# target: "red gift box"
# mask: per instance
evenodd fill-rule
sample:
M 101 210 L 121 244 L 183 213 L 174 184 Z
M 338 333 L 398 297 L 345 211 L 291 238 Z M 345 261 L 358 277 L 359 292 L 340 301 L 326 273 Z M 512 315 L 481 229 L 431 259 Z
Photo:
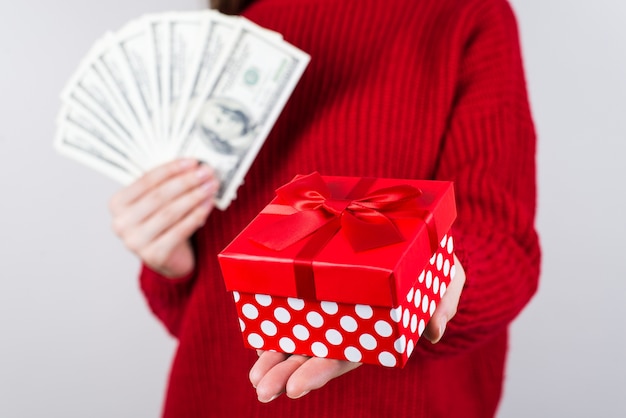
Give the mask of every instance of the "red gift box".
M 454 274 L 453 241 L 449 229 L 456 216 L 452 182 L 323 176 L 315 173 L 300 177 L 277 190 L 277 196 L 218 256 L 227 289 L 233 292 L 245 345 L 253 348 L 382 365 L 389 367 L 403 367 Z

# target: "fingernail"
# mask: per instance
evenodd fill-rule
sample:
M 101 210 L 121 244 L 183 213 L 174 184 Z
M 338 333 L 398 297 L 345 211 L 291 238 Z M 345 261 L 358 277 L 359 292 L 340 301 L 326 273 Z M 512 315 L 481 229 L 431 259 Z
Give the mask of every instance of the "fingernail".
M 441 321 L 442 321 L 439 327 L 439 334 L 437 338 L 438 339 L 433 340 L 431 344 L 435 344 L 439 342 L 443 336 L 445 332 L 447 322 L 447 318 L 443 317 L 442 316 Z
M 207 208 L 211 207 L 212 203 L 212 199 L 209 198 L 204 200 L 201 205 L 205 208 Z
M 259 401 L 263 403 L 268 403 L 276 399 L 280 394 L 277 394 L 271 397 L 272 398 L 265 400 L 260 399 L 262 398 L 258 398 Z
M 196 176 L 201 179 L 207 178 L 212 172 L 212 171 L 208 166 L 204 165 L 200 165 L 196 171 Z
M 308 394 L 309 392 L 310 394 L 310 390 L 306 390 L 308 391 L 305 391 L 299 395 L 294 397 L 291 398 L 293 399 L 297 399 L 302 397 Z
M 193 159 L 183 159 L 179 161 L 179 167 L 183 169 L 191 167 L 197 164 L 197 161 Z
M 211 180 L 202 184 L 201 187 L 202 190 L 205 194 L 210 195 L 214 194 L 217 190 L 219 186 L 218 182 L 214 179 Z

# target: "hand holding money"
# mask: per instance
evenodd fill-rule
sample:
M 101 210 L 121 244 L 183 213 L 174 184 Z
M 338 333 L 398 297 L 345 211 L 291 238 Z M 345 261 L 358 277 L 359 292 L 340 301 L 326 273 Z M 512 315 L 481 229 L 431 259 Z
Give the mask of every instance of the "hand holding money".
M 115 33 L 107 33 L 95 43 L 62 92 L 62 107 L 59 114 L 55 146 L 59 152 L 85 164 L 124 184 L 129 184 L 154 168 L 180 157 L 189 157 L 203 162 L 213 168 L 221 184 L 214 197 L 214 205 L 224 211 L 236 195 L 236 191 L 308 63 L 309 56 L 283 40 L 279 34 L 263 29 L 241 17 L 226 16 L 211 10 L 148 15 L 130 22 Z
M 192 159 L 180 159 L 153 169 L 132 184 L 124 188 L 114 195 L 110 202 L 110 209 L 113 219 L 113 229 L 129 249 L 154 271 L 169 277 L 181 277 L 192 271 L 195 265 L 195 259 L 189 240 L 194 231 L 203 224 L 213 208 L 213 199 L 220 185 L 211 168 Z

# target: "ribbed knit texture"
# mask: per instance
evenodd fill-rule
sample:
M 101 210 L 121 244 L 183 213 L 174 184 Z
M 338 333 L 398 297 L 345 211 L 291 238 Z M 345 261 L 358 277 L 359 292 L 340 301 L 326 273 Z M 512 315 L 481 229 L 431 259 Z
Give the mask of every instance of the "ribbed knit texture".
M 172 368 L 164 412 L 165 417 L 420 417 L 487 418 L 494 415 L 501 393 L 507 341 L 507 327 L 536 291 L 540 257 L 537 237 L 534 231 L 535 199 L 535 137 L 526 93 L 515 19 L 505 0 L 258 0 L 244 13 L 251 20 L 283 34 L 286 40 L 311 54 L 311 63 L 249 172 L 237 198 L 226 212 L 215 211 L 196 236 L 197 270 L 191 277 L 171 281 L 143 268 L 140 282 L 151 308 L 180 343 Z M 365 366 L 332 381 L 324 388 L 295 401 L 283 396 L 267 405 L 259 403 L 247 375 L 257 355 L 243 345 L 232 298 L 225 290 L 215 256 L 273 196 L 273 190 L 297 175 L 314 171 L 332 175 L 454 180 L 459 214 L 454 230 L 457 252 L 468 274 L 458 313 L 449 325 L 442 341 L 434 345 L 422 339 L 404 370 Z

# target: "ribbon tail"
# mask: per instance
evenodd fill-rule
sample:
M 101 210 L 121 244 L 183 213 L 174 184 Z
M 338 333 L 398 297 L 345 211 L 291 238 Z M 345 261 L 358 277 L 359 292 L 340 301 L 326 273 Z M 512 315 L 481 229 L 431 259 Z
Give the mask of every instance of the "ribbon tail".
M 256 232 L 250 239 L 254 242 L 276 251 L 280 251 L 286 248 L 311 234 L 326 224 L 332 219 L 320 211 L 301 211 L 281 218 L 272 223 L 270 227 L 264 229 Z

